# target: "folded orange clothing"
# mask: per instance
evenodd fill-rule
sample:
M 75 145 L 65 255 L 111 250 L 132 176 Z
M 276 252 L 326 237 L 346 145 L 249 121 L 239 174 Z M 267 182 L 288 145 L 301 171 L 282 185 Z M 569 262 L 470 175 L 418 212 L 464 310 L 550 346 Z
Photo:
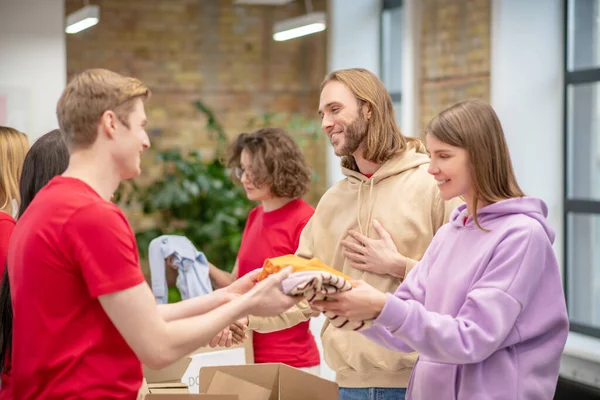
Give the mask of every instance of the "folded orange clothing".
M 337 275 L 349 281 L 351 278 L 339 271 L 328 266 L 318 259 L 317 258 L 307 259 L 293 255 L 287 255 L 278 257 L 266 259 L 263 265 L 263 269 L 257 280 L 260 281 L 272 274 L 276 273 L 288 266 L 292 266 L 294 272 L 318 271 L 322 271 Z

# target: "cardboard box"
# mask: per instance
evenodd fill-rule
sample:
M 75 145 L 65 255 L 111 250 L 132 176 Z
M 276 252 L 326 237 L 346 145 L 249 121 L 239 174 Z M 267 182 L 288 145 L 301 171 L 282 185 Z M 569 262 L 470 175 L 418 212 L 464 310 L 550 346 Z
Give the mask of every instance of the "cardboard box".
M 251 335 L 243 344 L 227 348 L 223 347 L 211 348 L 207 346 L 198 349 L 190 355 L 179 360 L 173 364 L 165 368 L 158 370 L 154 370 L 144 365 L 143 368 L 144 378 L 144 382 L 140 391 L 140 399 L 149 394 L 172 394 L 199 393 L 199 371 L 201 367 L 206 366 L 229 365 L 241 365 L 253 363 L 253 355 L 252 340 Z
M 200 368 L 200 394 L 229 394 L 238 396 L 238 400 L 333 400 L 338 399 L 339 393 L 338 385 L 334 382 L 318 377 L 314 375 L 280 363 L 272 363 L 268 364 L 238 365 L 206 367 Z M 243 382 L 243 390 L 239 390 L 240 382 Z
M 272 390 L 268 389 L 245 380 L 240 379 L 217 370 L 206 391 L 206 394 L 227 394 L 236 395 L 239 400 L 267 400 L 270 398 Z
M 250 337 L 241 345 L 233 346 L 229 348 L 223 347 L 211 348 L 207 346 L 199 349 L 191 355 L 192 361 L 184 375 L 182 381 L 187 384 L 191 393 L 199 393 L 199 372 L 203 367 L 212 366 L 235 365 L 240 365 L 253 364 L 254 360 L 252 344 L 252 338 Z
M 181 382 L 182 377 L 187 370 L 192 360 L 190 355 L 179 360 L 167 367 L 157 370 L 152 369 L 144 365 L 143 368 L 143 374 L 148 384 L 161 383 Z
M 182 381 L 182 377 L 188 368 L 192 360 L 191 357 L 187 356 L 179 360 L 167 367 L 157 370 L 155 370 L 143 365 L 143 371 L 144 379 L 141 387 L 138 393 L 138 400 L 145 399 L 151 399 L 150 395 L 166 395 L 189 394 L 189 388 Z
M 138 393 L 137 399 L 140 400 L 146 399 L 150 394 L 189 394 L 189 390 L 187 386 L 180 382 L 174 382 L 148 383 L 144 377 L 142 385 Z
M 148 384 L 148 389 L 149 393 L 154 394 L 190 394 L 189 390 L 187 386 L 181 382 L 174 382 L 170 383 L 160 383 Z

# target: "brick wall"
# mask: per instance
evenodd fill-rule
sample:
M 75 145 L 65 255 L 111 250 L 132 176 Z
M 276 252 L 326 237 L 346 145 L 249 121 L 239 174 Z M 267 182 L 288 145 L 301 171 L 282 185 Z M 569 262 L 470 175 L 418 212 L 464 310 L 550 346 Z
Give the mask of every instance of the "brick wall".
M 313 119 L 316 115 L 319 84 L 326 71 L 326 36 L 324 32 L 285 42 L 274 42 L 270 34 L 273 21 L 305 13 L 303 2 L 294 2 L 285 6 L 237 6 L 230 0 L 91 0 L 101 8 L 100 24 L 75 35 L 67 35 L 67 67 L 69 76 L 88 68 L 101 67 L 141 79 L 153 90 L 153 97 L 147 105 L 148 130 L 154 150 L 175 147 L 185 149 L 199 149 L 211 157 L 217 141 L 206 132 L 204 116 L 194 108 L 193 101 L 200 100 L 213 110 L 230 138 L 247 129 L 250 120 L 267 112 L 284 113 L 300 113 Z M 307 198 L 314 204 L 326 187 L 325 156 L 326 145 L 322 134 L 317 139 L 303 140 L 307 157 L 319 176 Z M 154 166 L 152 154 L 143 159 L 145 169 L 142 181 L 150 179 L 160 173 Z M 128 213 L 134 228 L 146 224 L 133 208 Z M 66 0 L 66 12 L 70 13 L 82 6 L 81 0 Z M 316 10 L 325 10 L 326 0 L 313 1 Z
M 421 87 L 420 94 L 421 116 L 421 130 L 425 127 L 432 117 L 447 106 L 457 101 L 468 98 L 478 98 L 489 102 L 490 78 L 490 0 L 422 0 L 423 4 L 421 55 Z

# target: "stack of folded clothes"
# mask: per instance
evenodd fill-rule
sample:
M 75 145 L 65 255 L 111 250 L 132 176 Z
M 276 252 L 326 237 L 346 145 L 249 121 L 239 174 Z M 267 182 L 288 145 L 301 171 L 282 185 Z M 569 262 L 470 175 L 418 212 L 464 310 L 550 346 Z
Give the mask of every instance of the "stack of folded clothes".
M 275 273 L 289 266 L 293 267 L 293 273 L 287 278 L 282 281 L 281 285 L 284 293 L 294 296 L 303 296 L 310 303 L 317 301 L 327 301 L 332 299 L 327 297 L 328 294 L 346 291 L 352 289 L 351 278 L 341 272 L 326 265 L 318 259 L 314 258 L 310 259 L 306 259 L 293 255 L 286 255 L 280 257 L 272 258 L 265 260 L 262 271 L 258 278 L 258 282 Z M 363 329 L 372 324 L 372 321 L 350 321 L 343 317 L 334 314 L 330 312 L 324 312 L 324 314 L 335 327 L 344 329 L 357 330 Z

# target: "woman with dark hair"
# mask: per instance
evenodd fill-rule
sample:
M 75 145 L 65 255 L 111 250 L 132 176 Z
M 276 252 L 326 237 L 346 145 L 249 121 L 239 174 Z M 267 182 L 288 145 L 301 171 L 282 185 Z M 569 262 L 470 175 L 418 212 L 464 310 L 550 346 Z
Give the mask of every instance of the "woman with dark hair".
M 18 213 L 18 217 L 22 216 L 38 191 L 48 183 L 54 176 L 62 174 L 68 165 L 69 157 L 68 149 L 61 135 L 59 130 L 53 130 L 37 140 L 30 149 L 25 157 L 23 164 L 19 187 L 21 201 Z M 2 371 L 2 377 L 0 393 L 0 400 L 13 398 L 11 383 L 11 360 L 10 349 L 12 341 L 12 321 L 13 317 L 8 272 L 8 268 L 5 268 L 0 291 L 0 371 Z

